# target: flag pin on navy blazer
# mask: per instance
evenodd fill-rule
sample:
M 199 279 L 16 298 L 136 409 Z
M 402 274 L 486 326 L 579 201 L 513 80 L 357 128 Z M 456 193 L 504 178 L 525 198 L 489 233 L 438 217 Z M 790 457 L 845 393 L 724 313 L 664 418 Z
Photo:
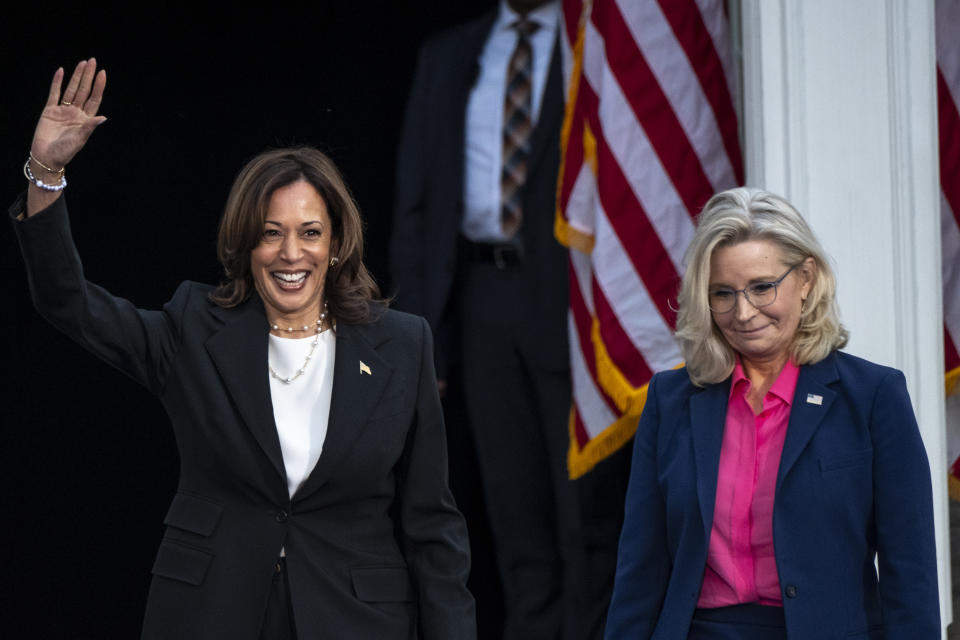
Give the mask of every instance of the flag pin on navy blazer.
M 822 405 L 823 398 L 821 395 L 809 393 L 807 395 L 806 402 L 810 404 L 818 405 L 818 406 Z
M 360 373 L 362 376 L 365 372 L 368 375 L 372 375 L 371 368 L 362 361 L 359 361 Z

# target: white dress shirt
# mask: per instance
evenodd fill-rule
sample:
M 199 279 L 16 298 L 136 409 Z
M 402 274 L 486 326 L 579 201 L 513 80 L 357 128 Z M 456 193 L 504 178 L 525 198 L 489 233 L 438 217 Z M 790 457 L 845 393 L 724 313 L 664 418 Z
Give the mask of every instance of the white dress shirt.
M 508 6 L 506 0 L 501 0 L 499 14 L 478 61 L 478 75 L 469 98 L 466 115 L 465 146 L 464 217 L 461 226 L 462 234 L 473 241 L 501 243 L 507 240 L 501 229 L 501 205 L 502 133 L 508 66 L 519 37 L 516 29 L 510 26 L 521 17 Z M 536 125 L 556 38 L 556 32 L 559 22 L 559 1 L 554 1 L 541 6 L 527 14 L 527 19 L 541 26 L 530 38 L 532 51 L 531 122 Z
M 288 490 L 291 497 L 309 476 L 320 457 L 327 431 L 332 392 L 335 351 L 335 332 L 328 329 L 320 334 L 318 344 L 302 375 L 287 385 L 270 376 L 271 400 L 287 477 Z M 268 363 L 280 376 L 292 376 L 304 363 L 314 337 L 291 339 L 269 335 Z

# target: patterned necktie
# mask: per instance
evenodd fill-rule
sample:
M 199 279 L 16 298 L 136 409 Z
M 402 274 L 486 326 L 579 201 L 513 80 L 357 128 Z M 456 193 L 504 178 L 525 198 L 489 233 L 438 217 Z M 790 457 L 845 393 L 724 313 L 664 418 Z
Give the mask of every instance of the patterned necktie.
M 504 234 L 509 237 L 513 236 L 520 226 L 522 217 L 522 189 L 527 173 L 527 165 L 530 149 L 532 125 L 531 118 L 531 98 L 532 50 L 529 38 L 540 27 L 537 23 L 521 18 L 510 26 L 518 31 L 518 42 L 508 64 L 504 116 L 501 185 L 501 223 Z

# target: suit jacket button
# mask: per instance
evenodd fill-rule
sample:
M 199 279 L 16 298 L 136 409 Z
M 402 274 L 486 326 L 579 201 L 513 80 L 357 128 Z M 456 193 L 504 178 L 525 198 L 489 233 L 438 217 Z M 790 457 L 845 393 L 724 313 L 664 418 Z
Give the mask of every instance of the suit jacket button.
M 278 523 L 283 523 L 287 521 L 288 517 L 288 515 L 286 511 L 282 510 L 277 513 L 275 518 Z
M 785 595 L 789 598 L 795 598 L 797 595 L 797 589 L 795 585 L 790 584 L 785 587 Z

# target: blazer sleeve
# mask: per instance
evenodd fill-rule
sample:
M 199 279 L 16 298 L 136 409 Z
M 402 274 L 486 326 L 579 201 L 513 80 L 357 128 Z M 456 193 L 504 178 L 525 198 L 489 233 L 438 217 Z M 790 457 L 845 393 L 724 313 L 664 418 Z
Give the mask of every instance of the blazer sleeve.
M 85 280 L 81 262 L 72 238 L 65 198 L 61 197 L 47 209 L 21 221 L 15 216 L 25 208 L 22 194 L 10 209 L 14 228 L 24 258 L 32 300 L 38 312 L 56 328 L 88 350 L 157 394 L 161 393 L 179 338 L 179 322 L 190 293 L 190 286 L 184 283 L 162 311 L 146 311 L 137 308 L 127 300 L 113 296 L 104 289 Z
M 436 178 L 431 151 L 436 148 L 436 142 L 432 137 L 436 119 L 440 117 L 435 106 L 435 97 L 438 92 L 449 91 L 442 83 L 438 67 L 444 63 L 445 58 L 437 41 L 431 38 L 421 46 L 406 107 L 397 154 L 395 180 L 395 202 L 389 251 L 389 268 L 396 309 L 427 317 L 432 297 L 428 291 L 427 272 L 430 268 L 429 257 L 436 249 L 430 246 L 430 210 L 429 181 Z M 435 372 L 441 380 L 448 376 L 448 359 L 451 349 L 451 326 L 441 318 L 431 318 L 436 339 L 434 356 Z
M 420 316 L 426 314 L 424 273 L 425 269 L 426 184 L 428 175 L 426 133 L 430 114 L 429 83 L 429 42 L 421 48 L 406 108 L 397 155 L 395 183 L 395 205 L 390 245 L 390 273 L 398 308 Z
M 626 638 L 638 639 L 649 638 L 655 628 L 670 576 L 671 566 L 665 527 L 665 504 L 657 479 L 657 447 L 661 410 L 657 386 L 661 376 L 655 375 L 650 382 L 647 399 L 634 439 L 630 475 L 625 504 L 624 521 L 619 544 L 614 587 L 605 630 L 605 638 L 610 640 Z
M 400 532 L 409 570 L 413 579 L 419 605 L 419 639 L 424 640 L 473 640 L 476 636 L 474 600 L 466 585 L 470 567 L 469 545 L 466 524 L 456 505 L 448 487 L 448 463 L 443 418 L 434 374 L 431 333 L 428 324 L 421 318 L 422 347 L 420 357 L 420 373 L 417 388 L 416 414 L 408 435 L 399 469 L 400 493 Z
M 891 369 L 877 387 L 871 414 L 871 434 L 874 450 L 874 510 L 876 522 L 878 568 L 886 640 L 928 638 L 932 640 L 941 637 L 932 493 L 928 461 L 902 373 Z

